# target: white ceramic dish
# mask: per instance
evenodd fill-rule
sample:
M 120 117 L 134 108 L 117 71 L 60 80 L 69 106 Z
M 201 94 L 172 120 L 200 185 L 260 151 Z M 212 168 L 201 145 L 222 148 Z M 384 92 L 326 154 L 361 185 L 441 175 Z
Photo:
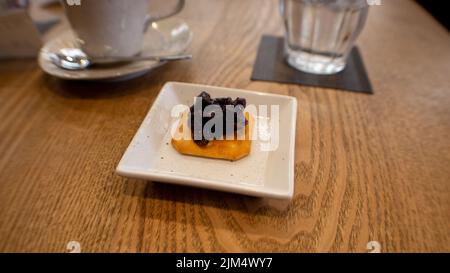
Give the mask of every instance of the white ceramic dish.
M 60 27 L 55 29 L 54 32 L 49 34 L 50 38 L 45 44 L 41 50 L 38 59 L 40 67 L 47 73 L 58 78 L 70 80 L 123 80 L 140 76 L 159 66 L 165 64 L 165 62 L 147 61 L 142 61 L 129 63 L 122 65 L 93 67 L 85 70 L 75 71 L 71 71 L 60 68 L 52 63 L 49 53 L 58 51 L 63 48 L 77 48 L 76 36 L 66 23 Z M 167 19 L 155 22 L 151 24 L 145 35 L 141 55 L 175 55 L 183 53 L 189 46 L 192 40 L 193 35 L 188 26 L 183 20 L 173 17 Z
M 294 186 L 294 167 L 295 133 L 297 109 L 297 101 L 294 97 L 276 95 L 258 92 L 182 83 L 170 82 L 165 84 L 117 167 L 116 171 L 119 175 L 155 181 L 212 189 L 254 196 L 288 199 L 292 198 Z M 261 150 L 263 142 L 259 140 L 252 140 L 252 152 L 246 157 L 235 162 L 182 155 L 172 148 L 170 130 L 178 121 L 170 115 L 174 105 L 192 105 L 194 98 L 202 91 L 207 91 L 213 97 L 242 97 L 247 99 L 247 105 L 254 104 L 257 108 L 261 105 L 279 105 L 279 147 L 270 152 Z M 263 116 L 270 116 L 270 114 L 254 117 L 259 120 L 269 120 Z

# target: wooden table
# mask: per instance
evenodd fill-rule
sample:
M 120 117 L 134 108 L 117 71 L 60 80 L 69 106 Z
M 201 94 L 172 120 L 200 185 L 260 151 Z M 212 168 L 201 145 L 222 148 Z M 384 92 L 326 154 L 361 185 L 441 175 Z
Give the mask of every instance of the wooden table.
M 195 57 L 193 61 L 167 65 L 141 78 L 128 82 L 112 84 L 64 82 L 45 75 L 33 60 L 0 62 L 0 251 L 65 252 L 67 243 L 73 240 L 80 242 L 83 252 L 124 252 L 221 251 L 365 252 L 368 241 L 379 241 L 383 252 L 450 251 L 450 34 L 413 1 L 383 1 L 383 6 L 372 7 L 366 28 L 359 42 L 375 91 L 374 96 L 303 86 L 249 81 L 261 34 L 282 34 L 282 25 L 277 13 L 277 1 L 264 0 L 190 0 L 180 16 L 189 23 L 195 34 L 191 50 Z M 122 178 L 113 173 L 117 164 L 163 84 L 168 81 L 180 81 L 254 90 L 296 96 L 299 102 L 297 132 L 295 174 L 295 198 L 291 201 L 265 200 L 223 193 Z

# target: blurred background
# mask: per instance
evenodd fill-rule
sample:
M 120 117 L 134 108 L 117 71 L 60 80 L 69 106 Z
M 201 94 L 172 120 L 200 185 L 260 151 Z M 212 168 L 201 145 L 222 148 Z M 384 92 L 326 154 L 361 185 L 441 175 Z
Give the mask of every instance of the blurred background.
M 438 0 L 415 0 L 421 5 L 429 12 L 442 24 L 449 30 L 450 24 L 450 16 L 448 12 L 448 9 L 446 9 L 446 4 L 449 2 Z

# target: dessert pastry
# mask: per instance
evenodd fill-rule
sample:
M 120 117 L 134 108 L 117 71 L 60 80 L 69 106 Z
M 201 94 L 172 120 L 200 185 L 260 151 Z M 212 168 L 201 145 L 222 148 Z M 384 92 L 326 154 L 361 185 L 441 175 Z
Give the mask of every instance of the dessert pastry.
M 234 161 L 238 160 L 248 155 L 251 150 L 251 128 L 253 121 L 251 117 L 248 113 L 243 113 L 246 106 L 246 100 L 242 98 L 238 98 L 233 101 L 231 98 L 220 98 L 212 99 L 208 93 L 203 92 L 196 98 L 196 102 L 191 107 L 189 112 L 184 113 L 178 128 L 171 142 L 173 147 L 182 154 L 209 158 L 222 159 Z M 214 132 L 219 129 L 222 133 L 219 139 L 215 136 L 204 135 L 204 126 L 215 116 L 214 113 L 206 115 L 206 107 L 211 105 L 219 106 L 222 111 L 223 120 L 222 124 L 224 128 L 215 128 Z M 187 129 L 189 131 L 188 138 L 184 137 Z M 234 116 L 232 120 L 227 120 L 226 117 Z M 234 123 L 227 126 L 227 122 Z M 227 112 L 232 109 L 233 113 Z

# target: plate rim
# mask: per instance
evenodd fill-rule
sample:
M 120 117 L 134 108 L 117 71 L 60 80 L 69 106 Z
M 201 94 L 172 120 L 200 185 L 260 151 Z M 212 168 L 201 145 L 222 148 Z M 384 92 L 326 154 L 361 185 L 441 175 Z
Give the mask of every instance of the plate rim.
M 296 129 L 298 103 L 297 98 L 292 96 L 268 93 L 258 91 L 243 89 L 216 86 L 200 84 L 179 82 L 175 81 L 169 81 L 164 84 L 140 125 L 123 154 L 115 170 L 116 174 L 126 177 L 142 179 L 147 181 L 152 180 L 157 180 L 151 182 L 157 182 L 196 187 L 222 191 L 226 192 L 243 194 L 248 196 L 263 197 L 268 197 L 278 199 L 292 199 L 294 194 L 294 176 Z M 171 86 L 177 85 L 186 86 L 193 86 L 203 88 L 216 88 L 233 92 L 257 94 L 259 96 L 284 98 L 291 102 L 289 109 L 291 117 L 291 125 L 290 123 L 291 132 L 289 135 L 289 151 L 287 164 L 289 164 L 288 169 L 288 190 L 284 191 L 271 190 L 265 186 L 259 187 L 251 186 L 240 184 L 229 184 L 219 180 L 198 178 L 181 176 L 176 174 L 163 173 L 153 169 L 146 170 L 146 171 L 129 168 L 122 166 L 126 156 L 132 144 L 136 142 L 141 132 L 147 124 L 147 120 L 150 116 L 153 110 L 153 106 L 158 104 L 162 98 L 162 94 Z
M 49 63 L 44 57 L 44 52 L 47 46 L 51 43 L 65 36 L 69 36 L 68 32 L 64 32 L 64 30 L 68 30 L 73 32 L 70 25 L 61 25 L 59 31 L 55 36 L 48 40 L 44 42 L 41 48 L 37 57 L 38 64 L 43 71 L 47 74 L 62 80 L 83 81 L 104 81 L 113 80 L 111 81 L 119 80 L 122 78 L 134 78 L 133 76 L 139 77 L 149 72 L 166 64 L 168 62 L 156 62 L 150 67 L 144 68 L 140 70 L 132 72 L 120 74 L 121 75 L 88 76 L 61 74 L 56 74 L 51 71 L 48 67 Z M 179 53 L 185 52 L 189 48 L 192 43 L 194 34 L 192 30 L 187 22 L 181 18 L 175 17 L 170 17 L 157 22 L 171 21 L 169 20 L 176 21 L 186 24 L 188 26 L 188 30 L 189 36 L 185 46 Z

